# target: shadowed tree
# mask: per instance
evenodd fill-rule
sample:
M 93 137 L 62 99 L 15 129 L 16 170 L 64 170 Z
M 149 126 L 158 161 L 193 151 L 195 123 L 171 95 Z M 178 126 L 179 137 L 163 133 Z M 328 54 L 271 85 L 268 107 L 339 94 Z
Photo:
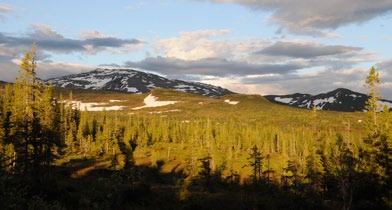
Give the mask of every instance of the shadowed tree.
M 353 153 L 350 148 L 348 144 L 344 142 L 342 135 L 338 134 L 337 136 L 336 145 L 335 143 L 336 148 L 332 156 L 333 170 L 337 181 L 339 192 L 339 196 L 342 200 L 342 210 L 350 210 L 353 200 L 354 190 L 356 186 L 358 178 L 357 173 L 358 159 L 354 157 Z
M 262 157 L 261 153 L 256 145 L 254 145 L 252 149 L 252 153 L 250 153 L 250 157 L 246 158 L 248 159 L 248 166 L 252 167 L 253 175 L 252 173 L 253 181 L 255 183 L 260 180 L 262 171 L 262 161 L 263 157 Z

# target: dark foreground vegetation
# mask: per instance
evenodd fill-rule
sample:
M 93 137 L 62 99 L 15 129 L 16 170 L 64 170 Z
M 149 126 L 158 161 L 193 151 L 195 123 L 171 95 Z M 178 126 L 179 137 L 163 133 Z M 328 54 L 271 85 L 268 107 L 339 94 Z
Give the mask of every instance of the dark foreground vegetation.
M 0 87 L 0 209 L 7 209 L 312 209 L 391 209 L 392 190 L 391 115 L 387 108 L 382 113 L 377 102 L 380 98 L 377 92 L 378 75 L 373 67 L 365 81 L 371 97 L 367 104 L 368 113 L 342 113 L 301 110 L 271 104 L 260 97 L 250 96 L 233 96 L 241 100 L 240 105 L 215 106 L 213 101 L 218 99 L 205 99 L 205 108 L 197 109 L 188 105 L 188 111 L 156 113 L 121 111 L 89 112 L 72 108 L 73 93 L 69 92 L 63 97 L 64 90 L 57 92 L 50 86 L 43 85 L 35 74 L 35 52 L 27 53 L 20 66 L 20 73 L 14 84 Z M 172 93 L 160 90 L 156 92 L 170 98 Z

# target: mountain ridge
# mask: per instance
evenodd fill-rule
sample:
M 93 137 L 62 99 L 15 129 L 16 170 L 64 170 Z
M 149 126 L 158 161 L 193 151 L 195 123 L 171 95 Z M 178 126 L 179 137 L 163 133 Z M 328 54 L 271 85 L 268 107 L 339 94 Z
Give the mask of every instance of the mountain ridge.
M 189 82 L 176 79 L 169 79 L 152 73 L 148 73 L 131 69 L 105 69 L 97 68 L 97 69 L 87 72 L 48 79 L 44 81 L 48 83 L 51 81 L 54 87 L 76 89 L 97 90 L 123 92 L 134 94 L 140 94 L 149 92 L 154 89 L 159 88 L 176 90 L 214 98 L 218 98 L 235 93 L 227 89 L 207 84 L 195 82 Z M 355 92 L 345 88 L 338 88 L 332 91 L 314 95 L 301 93 L 297 93 L 284 95 L 268 95 L 262 96 L 270 102 L 294 107 L 310 109 L 314 106 L 318 110 L 323 110 L 349 112 L 366 111 L 365 105 L 369 97 L 366 94 Z M 387 105 L 390 110 L 392 107 L 392 100 L 381 99 L 378 103 Z
M 103 69 L 99 68 L 92 71 L 53 78 L 44 81 L 48 84 L 50 80 L 54 87 L 59 87 L 75 89 L 82 89 L 101 90 L 123 92 L 138 94 L 150 92 L 152 89 L 159 88 L 171 89 L 210 97 L 214 98 L 218 98 L 229 94 L 233 94 L 234 92 L 224 88 L 207 84 L 195 82 L 189 82 L 176 79 L 171 80 L 161 76 L 132 69 Z
M 279 104 L 297 107 L 311 109 L 314 105 L 317 110 L 342 111 L 347 112 L 366 111 L 366 101 L 368 100 L 369 96 L 365 94 L 352 91 L 348 89 L 344 88 L 338 88 L 334 90 L 329 92 L 317 94 L 315 95 L 298 93 L 283 95 L 265 95 L 264 97 L 271 102 Z M 387 105 L 390 110 L 392 107 L 392 100 L 381 99 L 378 104 Z

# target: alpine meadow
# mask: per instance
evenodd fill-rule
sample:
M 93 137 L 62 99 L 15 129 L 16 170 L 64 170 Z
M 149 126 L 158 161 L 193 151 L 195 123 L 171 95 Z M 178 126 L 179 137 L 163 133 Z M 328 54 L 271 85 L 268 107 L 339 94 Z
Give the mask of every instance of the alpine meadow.
M 36 45 L 25 55 L 19 66 L 19 74 L 13 83 L 1 84 L 0 93 L 0 209 L 207 209 L 344 209 L 392 209 L 392 116 L 388 108 L 380 105 L 381 94 L 377 91 L 381 78 L 375 68 L 371 67 L 368 76 L 363 79 L 369 98 L 366 103 L 366 112 L 339 112 L 296 108 L 272 103 L 259 95 L 229 94 L 215 98 L 169 89 L 153 89 L 148 93 L 134 94 L 96 90 L 54 88 L 52 83 L 46 84 L 36 73 Z M 89 107 L 81 107 L 82 103 L 94 103 Z M 98 106 L 102 106 L 100 110 L 92 110 Z M 147 105 L 151 100 L 156 105 Z

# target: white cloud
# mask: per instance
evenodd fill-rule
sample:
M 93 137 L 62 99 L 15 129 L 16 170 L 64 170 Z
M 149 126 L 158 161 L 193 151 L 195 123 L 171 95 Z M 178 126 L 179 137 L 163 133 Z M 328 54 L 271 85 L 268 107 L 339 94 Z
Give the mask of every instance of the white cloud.
M 8 6 L 4 5 L 0 5 L 0 20 L 3 20 L 5 15 L 3 14 L 7 13 L 10 13 L 14 11 L 14 9 Z
M 229 33 L 230 33 L 230 30 L 200 30 L 202 31 L 184 32 L 180 32 L 180 37 L 176 37 L 165 39 L 157 39 L 157 43 L 156 50 L 159 54 L 164 54 L 165 58 L 166 57 L 176 58 L 186 60 L 198 60 L 207 58 L 224 57 L 230 57 L 233 50 L 231 44 L 228 40 L 222 39 L 220 37 Z M 221 39 L 212 39 L 218 37 Z
M 32 24 L 32 27 L 33 33 L 30 34 L 30 36 L 35 38 L 36 39 L 64 39 L 64 37 L 52 28 L 50 26 L 42 24 Z
M 0 5 L 0 12 L 4 12 L 3 13 L 7 12 L 11 12 L 14 10 L 10 7 L 5 5 Z
M 142 1 L 141 1 L 134 3 L 127 6 L 126 8 L 131 10 L 138 9 L 144 6 L 145 6 L 146 3 Z
M 88 31 L 82 31 L 80 34 L 81 38 L 84 39 L 102 38 L 111 38 L 116 37 L 111 35 L 106 35 L 99 32 L 95 30 L 90 30 Z
M 164 39 L 157 38 L 155 50 L 157 54 L 164 57 L 180 59 L 190 61 L 213 58 L 230 59 L 237 59 L 245 61 L 250 54 L 269 44 L 270 40 L 259 39 L 246 41 L 234 41 L 226 37 L 227 36 L 231 35 L 232 31 L 225 29 L 220 30 L 204 30 L 188 32 L 180 32 L 179 37 L 175 37 Z

